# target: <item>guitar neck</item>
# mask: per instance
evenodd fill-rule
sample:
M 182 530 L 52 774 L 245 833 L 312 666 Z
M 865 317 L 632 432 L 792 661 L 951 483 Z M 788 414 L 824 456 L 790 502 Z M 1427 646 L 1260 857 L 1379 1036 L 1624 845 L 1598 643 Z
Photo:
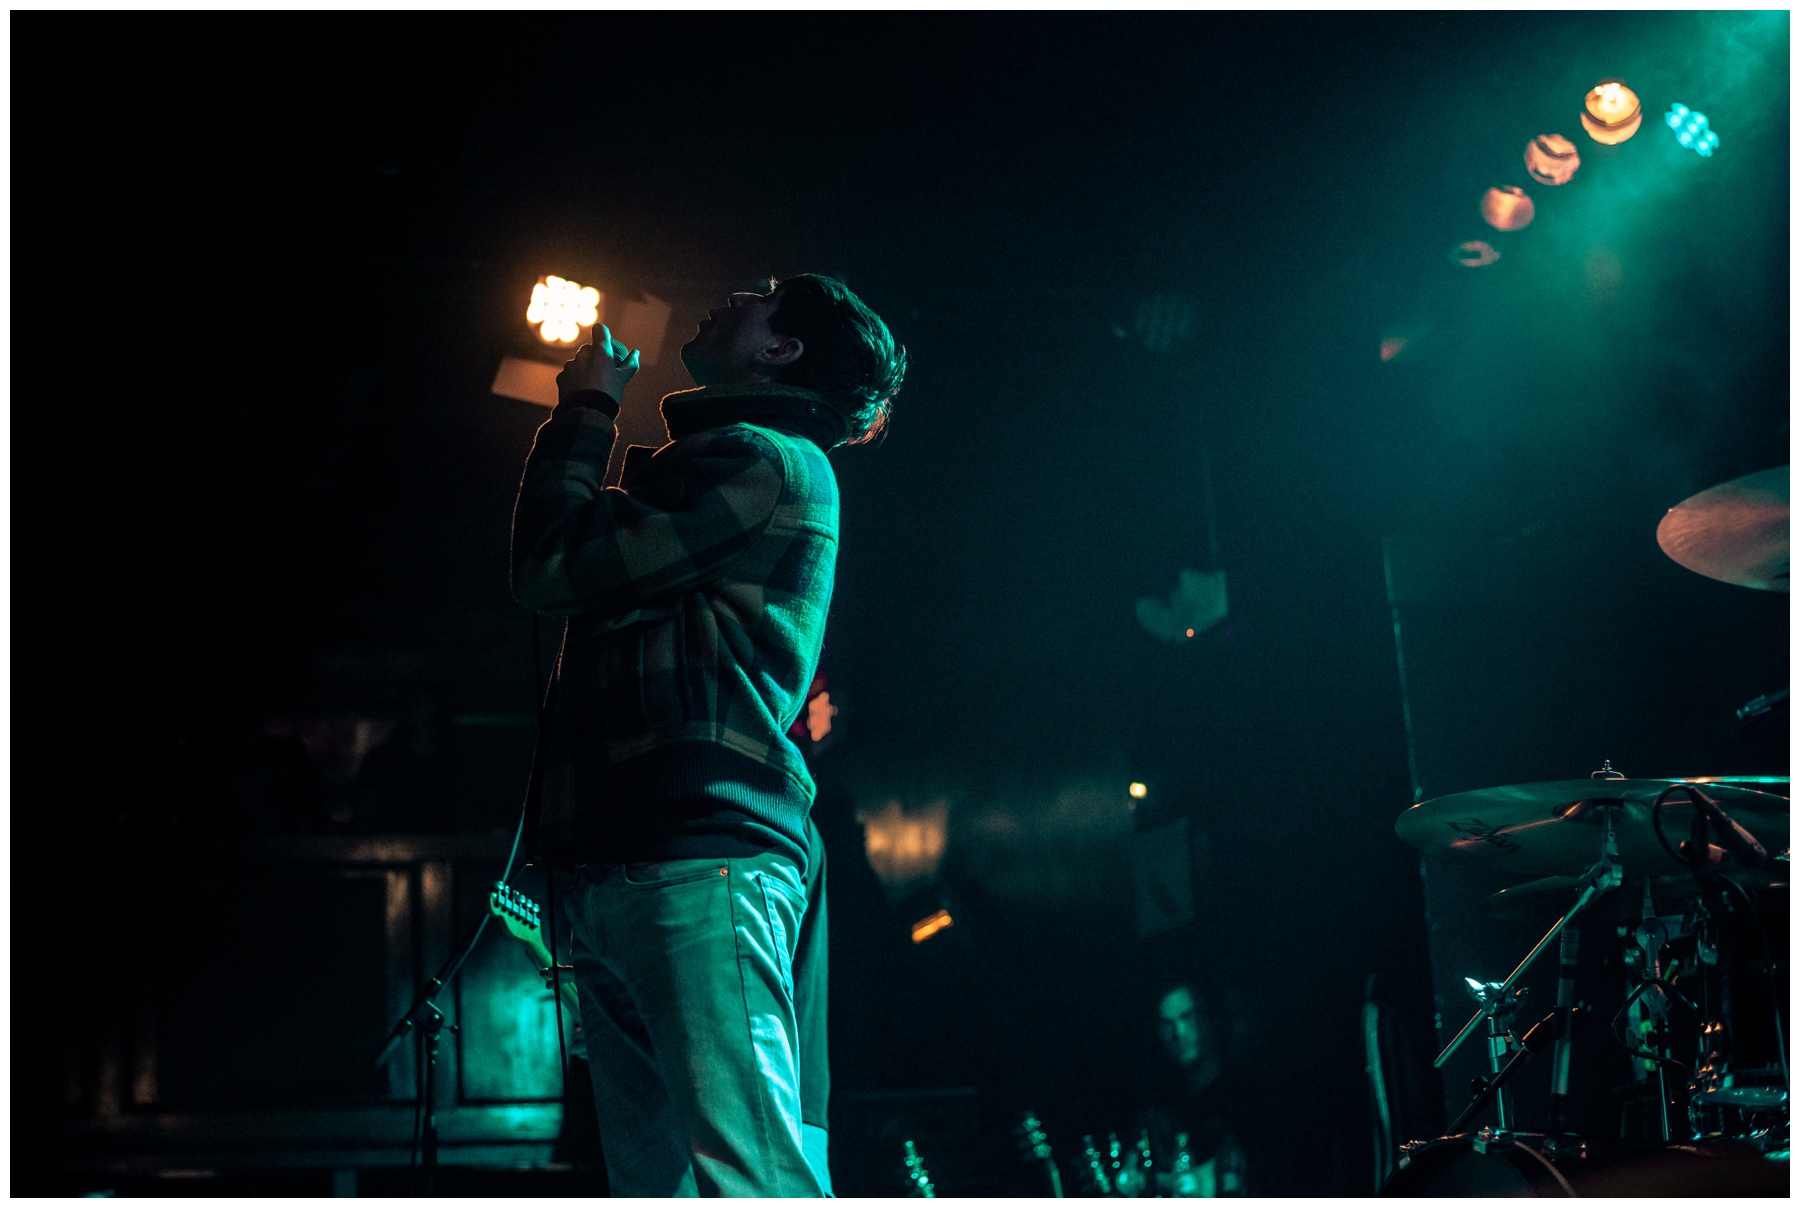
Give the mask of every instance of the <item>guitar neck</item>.
M 579 994 L 571 974 L 564 971 L 557 976 L 555 983 L 560 989 L 566 1009 L 579 1013 Z M 525 941 L 531 949 L 533 958 L 538 969 L 548 971 L 554 965 L 554 958 L 541 941 Z
M 519 935 L 515 932 L 515 938 L 528 949 L 537 967 L 543 970 L 549 970 L 554 963 L 554 958 L 542 940 L 535 935 Z

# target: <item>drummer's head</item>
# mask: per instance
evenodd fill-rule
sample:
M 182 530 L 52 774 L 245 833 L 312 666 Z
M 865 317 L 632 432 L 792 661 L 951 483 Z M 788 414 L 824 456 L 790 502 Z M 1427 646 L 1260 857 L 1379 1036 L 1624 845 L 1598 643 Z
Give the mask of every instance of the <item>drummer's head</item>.
M 1212 1030 L 1204 1005 L 1190 987 L 1183 982 L 1170 987 L 1161 995 L 1158 1007 L 1158 1028 L 1162 1047 L 1169 1058 L 1183 1069 L 1195 1067 L 1210 1055 L 1214 1042 Z

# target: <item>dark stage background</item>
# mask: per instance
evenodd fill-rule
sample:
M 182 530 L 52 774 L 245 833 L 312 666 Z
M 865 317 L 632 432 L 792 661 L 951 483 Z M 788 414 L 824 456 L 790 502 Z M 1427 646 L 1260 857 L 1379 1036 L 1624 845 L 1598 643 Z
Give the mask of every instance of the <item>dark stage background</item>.
M 895 1193 L 901 1139 L 916 1139 L 943 1194 L 1033 1193 L 1007 1132 L 1033 1107 L 1066 1159 L 1086 1134 L 1132 1137 L 1154 1068 L 1156 991 L 1187 976 L 1226 1022 L 1248 1119 L 1283 1160 L 1250 1175 L 1259 1193 L 1368 1194 L 1376 1181 L 1362 1026 L 1371 995 L 1394 1029 L 1405 1136 L 1431 1135 L 1460 1093 L 1424 1073 L 1468 1007 L 1437 996 L 1464 973 L 1499 979 L 1520 949 L 1438 893 L 1429 932 L 1420 854 L 1394 837 L 1393 819 L 1421 794 L 1581 777 L 1608 758 L 1634 776 L 1785 773 L 1786 734 L 1737 726 L 1736 706 L 1787 685 L 1787 597 L 1704 580 L 1661 556 L 1654 531 L 1665 509 L 1710 485 L 1788 460 L 1788 21 L 1786 13 L 1158 14 L 15 15 L 14 156 L 20 258 L 57 256 L 60 313 L 79 326 L 103 286 L 115 309 L 61 359 L 59 443 L 104 441 L 104 482 L 54 454 L 48 508 L 82 494 L 108 518 L 84 534 L 80 686 L 47 746 L 82 789 L 14 812 L 13 1190 L 399 1190 L 413 1068 L 366 1069 L 389 1022 L 470 917 L 503 860 L 530 764 L 535 688 L 555 647 L 507 594 L 511 496 L 543 408 L 489 391 L 503 357 L 551 357 L 522 320 L 533 281 L 556 272 L 670 320 L 623 409 L 624 440 L 657 444 L 656 397 L 686 384 L 674 352 L 709 306 L 771 274 L 837 273 L 890 322 L 913 362 L 885 445 L 837 452 L 844 536 L 825 659 L 837 725 L 813 759 L 832 868 L 834 1155 L 840 1193 Z M 444 1153 L 477 1191 L 524 1194 L 563 1170 L 553 1022 L 512 942 L 490 934 L 453 1003 Z M 1163 643 L 1138 623 L 1137 601 L 1169 594 L 1183 568 L 1226 573 L 1231 615 L 1190 641 Z M 1615 75 L 1644 98 L 1642 132 L 1608 149 L 1575 128 L 1584 91 Z M 1525 179 L 1525 143 L 1554 130 L 1578 143 L 1583 168 L 1554 190 Z M 1673 99 L 1707 111 L 1723 145 L 1709 161 L 1678 148 L 1659 116 Z M 23 970 L 67 968 L 67 936 L 107 973 L 82 989 L 21 994 Z M 1499 234 L 1477 212 L 1484 189 L 1511 183 L 1535 197 L 1533 226 Z M 883 885 L 863 850 L 911 837 L 942 855 Z M 1167 867 L 1193 892 L 1191 919 L 1139 895 Z M 1493 947 L 1484 969 L 1432 968 L 1449 934 Z M 1476 270 L 1449 263 L 1453 244 L 1487 238 L 1502 258 Z M 908 925 L 943 907 L 954 926 L 915 946 Z M 81 89 L 47 78 L 80 45 Z M 1434 860 L 1432 886 L 1480 878 Z M 14 467 L 31 474 L 41 446 L 17 440 Z M 1395 619 L 1409 636 L 1404 701 Z

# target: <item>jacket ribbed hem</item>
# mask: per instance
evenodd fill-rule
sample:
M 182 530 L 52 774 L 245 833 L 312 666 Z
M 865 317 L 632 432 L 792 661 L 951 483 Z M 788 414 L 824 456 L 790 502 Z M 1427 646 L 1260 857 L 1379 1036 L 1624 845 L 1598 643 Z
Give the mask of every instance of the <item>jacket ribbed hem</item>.
M 807 820 L 812 798 L 782 769 L 770 767 L 726 747 L 703 741 L 682 741 L 665 745 L 604 770 L 598 800 L 571 820 L 545 821 L 537 846 L 546 858 L 559 862 L 627 862 L 754 855 L 771 851 L 793 860 L 803 876 L 807 867 Z

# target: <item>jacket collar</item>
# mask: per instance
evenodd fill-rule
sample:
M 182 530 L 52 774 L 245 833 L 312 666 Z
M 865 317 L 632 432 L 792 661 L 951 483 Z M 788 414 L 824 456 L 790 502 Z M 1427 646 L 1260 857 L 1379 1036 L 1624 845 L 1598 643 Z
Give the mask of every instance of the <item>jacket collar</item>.
M 804 388 L 774 383 L 760 383 L 703 387 L 672 393 L 662 399 L 661 412 L 671 441 L 708 429 L 741 422 L 769 427 L 809 439 L 825 451 L 843 442 L 849 427 L 844 417 L 824 396 Z

